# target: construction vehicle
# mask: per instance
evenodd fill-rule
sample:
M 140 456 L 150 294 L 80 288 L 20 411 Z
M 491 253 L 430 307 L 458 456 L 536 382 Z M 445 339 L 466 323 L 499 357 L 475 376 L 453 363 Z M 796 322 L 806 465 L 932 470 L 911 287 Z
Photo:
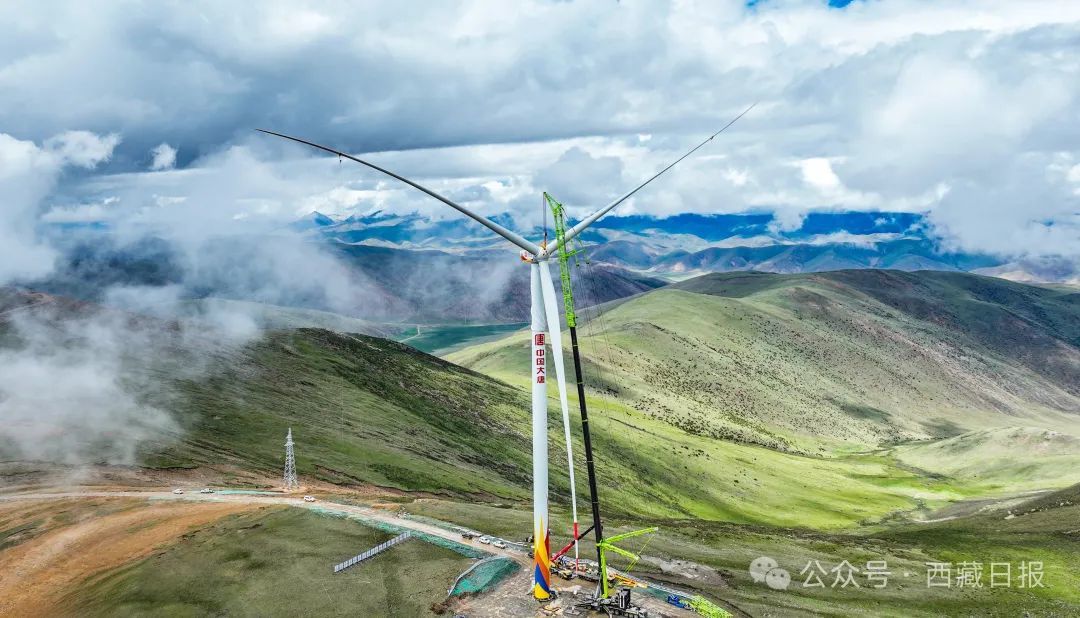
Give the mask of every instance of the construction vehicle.
M 577 572 L 577 577 L 586 581 L 593 582 L 599 582 L 599 577 L 595 569 L 579 569 Z
M 623 574 L 617 572 L 609 571 L 608 581 L 618 587 L 636 588 L 635 587 L 647 588 L 648 585 Z
M 691 605 L 685 600 L 677 594 L 669 594 L 666 600 L 667 603 L 672 605 L 681 609 L 691 609 Z
M 568 241 L 564 206 L 545 191 L 544 200 L 551 209 L 558 253 L 565 317 L 570 334 L 583 436 L 593 522 L 590 528 L 594 533 L 598 561 L 596 578 L 599 582 L 596 595 L 577 607 L 606 612 L 610 616 L 644 617 L 648 615 L 646 611 L 630 603 L 630 588 L 617 588 L 613 597 L 605 554 L 610 551 L 631 558 L 630 569 L 640 559 L 636 554 L 614 546 L 614 542 L 657 531 L 655 527 L 626 533 L 605 539 L 603 533 L 594 461 L 577 331 L 577 323 L 570 271 L 571 263 L 576 263 L 580 248 L 572 248 Z M 583 536 L 589 531 L 578 535 L 575 523 L 575 537 L 573 542 L 556 555 L 556 559 L 560 557 Z M 578 569 L 576 564 L 572 572 L 577 573 Z
M 573 578 L 579 578 L 586 581 L 595 582 L 599 582 L 598 571 L 598 564 L 594 561 L 586 559 L 575 559 L 565 556 L 553 561 L 551 562 L 557 568 L 566 570 L 573 574 Z M 563 579 L 570 579 L 565 577 Z
M 590 533 L 595 527 L 591 526 L 584 531 L 577 534 L 573 540 L 556 553 L 552 555 L 550 562 L 555 573 L 565 580 L 572 580 L 577 576 L 581 560 L 578 558 L 570 559 L 566 554 L 572 548 L 576 547 L 579 540 Z
M 595 466 L 591 437 L 577 330 L 577 319 L 572 289 L 570 268 L 572 263 L 576 264 L 580 248 L 572 248 L 569 244 L 569 238 L 566 223 L 564 206 L 545 191 L 543 198 L 552 211 L 560 271 L 560 280 L 563 298 L 566 323 L 570 333 L 576 385 L 579 407 L 593 523 L 588 530 L 579 534 L 576 520 L 574 526 L 574 539 L 575 557 L 578 540 L 592 530 L 594 534 L 598 561 L 602 562 L 601 544 L 603 540 L 603 533 Z
M 598 569 L 598 594 L 577 605 L 578 607 L 598 612 L 603 612 L 610 616 L 648 617 L 647 611 L 631 603 L 631 588 L 646 586 L 622 573 L 610 572 L 607 566 L 607 554 L 610 551 L 630 559 L 627 572 L 641 559 L 639 555 L 614 545 L 616 542 L 643 535 L 657 532 L 658 528 L 652 527 L 612 536 L 601 541 L 598 545 L 599 560 Z
M 578 603 L 576 607 L 603 613 L 609 616 L 616 616 L 632 618 L 648 618 L 649 614 L 647 610 L 635 605 L 631 601 L 631 588 L 618 588 L 612 595 L 606 598 L 594 597 L 582 603 Z
M 572 564 L 570 565 L 561 562 L 555 565 L 553 562 L 552 571 L 561 578 L 568 581 L 576 578 L 577 574 Z
M 627 568 L 629 572 L 640 559 L 640 556 L 617 546 L 613 543 L 641 535 L 654 533 L 658 531 L 657 526 L 616 535 L 603 540 L 598 546 L 600 557 L 599 569 L 600 575 L 600 598 L 608 598 L 611 594 L 610 586 L 608 582 L 607 553 L 610 551 L 628 558 L 631 562 Z M 616 578 L 622 578 L 626 582 L 638 586 L 637 582 L 626 577 L 621 574 L 616 574 Z M 616 581 L 624 582 L 616 579 Z

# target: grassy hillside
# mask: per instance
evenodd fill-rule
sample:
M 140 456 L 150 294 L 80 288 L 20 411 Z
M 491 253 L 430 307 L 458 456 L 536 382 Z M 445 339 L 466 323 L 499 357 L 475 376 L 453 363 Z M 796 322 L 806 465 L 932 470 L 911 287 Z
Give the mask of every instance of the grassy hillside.
M 305 329 L 275 334 L 222 361 L 207 377 L 181 382 L 174 410 L 186 430 L 175 444 L 147 449 L 143 464 L 160 467 L 195 466 L 233 467 L 276 474 L 281 467 L 284 431 L 292 426 L 297 442 L 297 462 L 301 474 L 341 484 L 364 484 L 494 500 L 528 500 L 531 485 L 527 398 L 522 391 L 399 344 L 376 338 Z M 657 517 L 697 517 L 750 523 L 842 527 L 916 508 L 920 501 L 943 501 L 965 496 L 964 488 L 927 479 L 893 465 L 886 456 L 854 455 L 841 461 L 826 461 L 693 435 L 635 410 L 606 402 L 594 402 L 598 414 L 592 428 L 605 479 L 603 493 L 612 511 Z M 557 409 L 550 409 L 551 461 L 564 461 Z M 553 490 L 560 502 L 568 497 L 566 466 L 553 465 Z
M 595 440 L 608 512 L 657 518 L 683 518 L 815 528 L 845 528 L 987 492 L 1066 483 L 1069 470 L 1059 461 L 1059 472 L 991 480 L 923 463 L 915 451 L 869 452 L 883 442 L 959 434 L 967 430 L 1026 425 L 1072 432 L 1074 395 L 1030 367 L 973 342 L 963 332 L 911 317 L 830 276 L 740 275 L 694 280 L 684 285 L 718 284 L 706 291 L 660 290 L 620 303 L 583 327 Z M 272 478 L 280 473 L 285 431 L 295 430 L 299 471 L 310 479 L 526 503 L 531 491 L 527 393 L 517 388 L 528 351 L 519 335 L 451 355 L 505 381 L 489 377 L 383 339 L 302 329 L 273 332 L 254 342 L 198 360 L 206 367 L 196 373 L 172 371 L 188 357 L 164 353 L 165 364 L 143 369 L 157 386 L 144 395 L 178 422 L 181 432 L 142 445 L 140 463 L 153 467 L 256 471 Z M 563 462 L 558 411 L 550 409 L 551 461 Z M 569 495 L 565 466 L 554 464 L 552 484 L 557 503 Z M 1052 325 L 1063 321 L 1037 316 Z
M 509 497 L 524 497 L 528 480 L 528 423 L 519 413 L 525 406 L 521 393 L 497 381 L 387 340 L 355 334 L 343 335 L 321 330 L 278 331 L 216 362 L 204 376 L 176 383 L 177 396 L 171 410 L 185 430 L 178 442 L 163 448 L 148 448 L 144 463 L 156 466 L 228 465 L 274 473 L 281 467 L 285 431 L 293 427 L 299 472 L 341 484 L 369 484 L 422 491 L 485 494 Z
M 364 564 L 335 575 L 330 566 L 387 540 L 391 535 L 344 520 L 295 509 L 282 509 L 235 516 L 184 536 L 180 542 L 148 558 L 95 578 L 67 596 L 62 605 L 71 616 L 227 616 L 312 615 L 325 616 L 430 615 L 430 605 L 443 600 L 456 575 L 468 567 L 470 560 L 449 550 L 417 540 L 409 541 Z
M 756 615 L 806 616 L 1071 615 L 1078 606 L 1077 488 L 1046 494 L 1003 512 L 1003 494 L 1077 482 L 1076 294 L 951 275 L 879 273 L 778 276 L 743 273 L 702 278 L 605 306 L 602 316 L 587 311 L 583 337 L 601 492 L 609 531 L 659 524 L 638 571 L 703 590 Z M 200 467 L 200 478 L 223 479 L 238 469 L 272 478 L 280 474 L 285 430 L 294 428 L 299 470 L 304 478 L 438 494 L 407 505 L 407 509 L 516 539 L 528 534 L 530 493 L 529 402 L 521 380 L 529 349 L 520 333 L 450 354 L 484 374 L 376 337 L 303 329 L 280 331 L 200 357 L 199 371 L 176 372 L 197 354 L 179 347 L 131 375 L 132 385 L 155 384 L 141 396 L 171 414 L 183 431 L 143 444 L 139 464 L 163 469 Z M 277 511 L 224 519 L 133 565 L 95 577 L 66 599 L 67 606 L 91 615 L 333 613 L 340 607 L 417 616 L 461 565 L 459 558 L 408 544 L 377 571 L 356 573 L 356 579 L 323 577 L 329 564 L 381 539 L 377 533 L 299 512 Z M 773 557 L 794 576 L 811 559 L 826 564 L 886 559 L 897 574 L 889 590 L 771 589 L 750 581 L 746 566 L 762 554 Z M 926 561 L 1045 561 L 1047 590 L 926 589 Z M 568 491 L 557 410 L 550 408 L 554 544 L 566 540 Z M 676 577 L 664 560 L 692 560 L 710 569 L 707 576 Z M 0 521 L 0 545 L 37 532 Z M 979 320 L 1012 330 L 999 337 Z M 966 512 L 953 502 L 979 497 Z M 909 523 L 915 513 L 928 523 Z
M 1037 428 L 1006 428 L 971 432 L 939 441 L 903 445 L 893 450 L 897 458 L 905 464 L 925 471 L 984 484 L 992 488 L 996 485 L 1007 485 L 1014 489 L 1035 489 L 1051 486 L 1059 486 L 1075 482 L 1080 478 L 1080 439 L 1068 434 Z
M 661 531 L 647 541 L 627 542 L 627 548 L 650 556 L 637 565 L 633 572 L 686 589 L 698 590 L 721 599 L 752 616 L 773 617 L 861 616 L 897 618 L 955 616 L 1074 616 L 1080 611 L 1080 488 L 1075 486 L 1020 503 L 1010 510 L 991 508 L 973 515 L 920 524 L 898 523 L 837 532 L 736 525 L 701 520 L 655 521 Z M 526 512 L 421 499 L 405 508 L 498 533 L 508 533 L 529 520 Z M 960 562 L 979 563 L 982 574 L 982 588 L 926 587 L 927 562 L 949 562 L 954 573 Z M 788 590 L 774 590 L 752 580 L 747 568 L 759 556 L 770 556 L 793 576 Z M 816 560 L 828 571 L 846 560 L 860 572 L 855 577 L 860 588 L 832 586 L 836 574 L 820 575 L 825 587 L 805 587 L 806 575 L 799 572 Z M 1021 562 L 1043 561 L 1043 587 L 1020 588 L 1019 572 Z M 884 589 L 870 588 L 864 572 L 867 561 L 885 561 L 891 574 Z M 989 571 L 991 562 L 1011 564 L 1012 583 L 1007 587 L 989 587 Z M 608 518 L 605 524 L 609 534 L 639 528 L 643 521 Z M 591 547 L 585 546 L 582 554 L 590 556 Z M 678 573 L 689 573 L 689 578 L 677 578 Z M 614 564 L 626 566 L 621 557 Z
M 947 437 L 971 430 L 1022 425 L 1052 428 L 1080 435 L 1080 301 L 1059 289 L 1040 288 L 963 273 L 859 271 L 794 275 L 736 273 L 708 275 L 609 305 L 583 328 L 582 346 L 594 390 L 692 434 L 731 439 L 792 451 L 821 452 L 840 446 L 859 448 L 906 440 Z M 526 361 L 520 337 L 472 347 L 449 355 L 449 360 L 510 381 L 522 374 Z
M 531 492 L 528 396 L 522 390 L 391 341 L 366 336 L 302 329 L 276 332 L 240 347 L 229 346 L 204 353 L 183 349 L 184 339 L 153 347 L 152 361 L 131 368 L 127 380 L 145 402 L 167 412 L 180 428 L 177 433 L 142 442 L 138 463 L 160 469 L 202 467 L 218 475 L 278 477 L 282 465 L 284 433 L 292 426 L 296 438 L 298 467 L 303 476 L 346 485 L 370 485 L 491 501 L 527 503 Z M 831 528 L 844 527 L 967 495 L 962 484 L 940 482 L 900 468 L 881 455 L 855 455 L 830 462 L 692 434 L 618 402 L 595 400 L 593 428 L 608 512 L 664 518 L 699 518 L 728 521 Z M 558 411 L 550 408 L 552 491 L 556 502 L 566 502 L 569 493 Z M 584 469 L 579 448 L 577 466 Z

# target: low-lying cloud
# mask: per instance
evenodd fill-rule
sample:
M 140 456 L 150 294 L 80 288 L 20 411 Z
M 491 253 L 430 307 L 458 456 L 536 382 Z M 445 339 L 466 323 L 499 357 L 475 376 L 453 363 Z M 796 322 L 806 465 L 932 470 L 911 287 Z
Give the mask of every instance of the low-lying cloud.
M 180 429 L 171 414 L 148 401 L 147 383 L 140 384 L 139 365 L 152 362 L 160 334 L 141 331 L 107 316 L 62 317 L 47 311 L 38 313 L 17 312 L 7 323 L 7 337 L 16 343 L 0 348 L 0 451 L 8 459 L 75 465 L 93 463 L 134 464 L 139 447 L 149 441 L 164 443 L 179 436 Z M 162 385 L 154 384 L 154 390 L 160 392 Z
M 0 135 L 0 285 L 53 289 L 93 302 L 85 305 L 8 287 L 1 295 L 10 301 L 0 314 L 0 451 L 8 459 L 69 464 L 133 464 L 144 447 L 163 445 L 182 438 L 184 429 L 173 413 L 179 403 L 171 386 L 177 378 L 202 379 L 216 355 L 233 353 L 262 334 L 260 313 L 247 304 L 206 302 L 205 297 L 216 296 L 278 305 L 315 307 L 352 315 L 363 313 L 382 301 L 375 286 L 323 248 L 282 225 L 300 192 L 243 148 L 231 148 L 207 159 L 203 168 L 128 175 L 118 178 L 85 176 L 88 186 L 104 183 L 94 199 L 75 201 L 58 186 L 65 175 L 107 162 L 120 137 L 68 131 L 37 144 Z

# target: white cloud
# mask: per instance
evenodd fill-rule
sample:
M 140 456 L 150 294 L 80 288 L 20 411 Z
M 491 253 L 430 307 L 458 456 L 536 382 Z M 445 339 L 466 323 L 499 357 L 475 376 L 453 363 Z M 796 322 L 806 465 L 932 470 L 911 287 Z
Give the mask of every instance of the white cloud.
M 817 157 L 800 160 L 798 164 L 801 171 L 803 181 L 815 188 L 823 192 L 833 191 L 840 188 L 841 184 L 839 179 L 833 170 L 831 164 L 827 158 Z
M 577 146 L 568 149 L 553 163 L 537 171 L 533 177 L 534 184 L 541 187 L 549 187 L 559 200 L 573 205 L 599 207 L 607 198 L 609 193 L 622 185 L 622 161 L 617 156 L 603 155 L 595 155 Z
M 89 169 L 109 159 L 116 147 L 120 142 L 120 136 L 114 133 L 102 136 L 86 131 L 67 131 L 44 140 L 44 149 L 55 155 L 60 162 Z
M 20 140 L 0 132 L 0 285 L 16 280 L 45 276 L 52 270 L 56 256 L 54 249 L 39 237 L 36 228 L 42 208 L 42 202 L 54 189 L 64 168 L 70 166 L 90 168 L 108 159 L 120 139 L 114 135 L 100 136 L 80 131 L 68 131 L 46 139 L 42 147 L 28 140 Z
M 771 233 L 775 233 L 790 232 L 798 230 L 802 225 L 807 215 L 807 211 L 794 208 L 778 208 L 774 213 L 774 217 L 770 222 L 768 227 Z
M 1016 1 L 990 0 L 856 2 L 840 11 L 819 0 L 773 0 L 748 9 L 743 1 L 648 3 L 464 2 L 429 6 L 400 20 L 401 6 L 373 2 L 359 11 L 316 2 L 301 9 L 287 3 L 248 7 L 208 2 L 146 7 L 137 17 L 121 7 L 0 8 L 20 44 L 0 45 L 0 127 L 39 143 L 72 127 L 125 136 L 109 171 L 133 171 L 156 144 L 204 156 L 202 176 L 168 176 L 177 186 L 206 175 L 216 153 L 244 146 L 256 161 L 295 161 L 281 176 L 284 199 L 268 195 L 242 213 L 248 217 L 290 216 L 306 208 L 412 211 L 443 217 L 456 215 L 421 195 L 347 163 L 337 172 L 304 161 L 315 153 L 250 135 L 255 126 L 273 127 L 359 152 L 449 194 L 484 197 L 474 204 L 489 215 L 507 210 L 534 218 L 541 190 L 551 190 L 579 214 L 628 189 L 756 99 L 760 106 L 704 151 L 679 169 L 626 204 L 619 212 L 658 214 L 777 209 L 785 227 L 796 225 L 813 209 L 931 210 L 942 235 L 959 245 L 1005 252 L 1042 251 L 1011 231 L 1058 221 L 1054 234 L 1067 233 L 1076 210 L 1076 182 L 1044 170 L 1063 153 L 1080 159 L 1080 47 L 1080 3 L 1062 0 Z M 984 200 L 966 187 L 982 187 L 995 198 L 996 224 L 986 222 Z
M 136 452 L 143 441 L 155 439 L 160 442 L 178 434 L 179 426 L 166 412 L 142 402 L 129 386 L 138 374 L 138 369 L 129 366 L 136 357 L 148 363 L 154 357 L 147 352 L 151 339 L 136 326 L 107 315 L 60 321 L 45 311 L 34 314 L 15 313 L 9 316 L 9 325 L 20 341 L 21 346 L 0 348 L 0 419 L 0 442 L 8 449 L 14 448 L 16 458 L 28 461 L 48 461 L 66 464 L 107 463 L 131 465 L 136 463 Z
M 151 150 L 152 160 L 150 167 L 151 170 L 156 171 L 171 169 L 175 167 L 176 163 L 177 149 L 166 143 L 162 143 Z
M 750 173 L 746 170 L 740 170 L 729 168 L 722 172 L 723 177 L 736 187 L 744 187 L 750 179 Z
M 748 247 L 757 247 L 777 245 L 820 245 L 843 244 L 866 248 L 872 248 L 880 243 L 893 241 L 902 238 L 902 234 L 888 233 L 854 234 L 844 231 L 825 234 L 818 234 L 803 238 L 793 239 L 775 236 L 761 235 L 746 237 L 733 236 L 722 240 L 710 243 L 706 246 L 721 248 Z M 776 228 L 772 231 L 781 231 Z

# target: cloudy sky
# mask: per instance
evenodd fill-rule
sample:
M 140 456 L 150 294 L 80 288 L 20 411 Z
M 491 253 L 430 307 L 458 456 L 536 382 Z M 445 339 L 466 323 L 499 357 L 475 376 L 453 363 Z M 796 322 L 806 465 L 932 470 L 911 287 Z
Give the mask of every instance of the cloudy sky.
M 681 212 L 775 211 L 780 228 L 797 230 L 807 212 L 818 210 L 925 211 L 944 246 L 1010 255 L 1080 255 L 1080 1 L 971 1 L 859 0 L 838 8 L 823 0 L 693 1 L 656 2 L 600 0 L 574 2 L 313 3 L 127 2 L 0 4 L 0 55 L 0 277 L 34 276 L 50 251 L 34 234 L 43 222 L 110 221 L 120 230 L 129 225 L 158 226 L 180 236 L 233 226 L 278 225 L 315 209 L 338 217 L 380 209 L 450 217 L 445 207 L 366 170 L 254 132 L 256 126 L 294 134 L 360 154 L 490 214 L 510 212 L 524 225 L 540 216 L 540 191 L 548 190 L 582 214 L 631 187 L 751 104 L 758 106 L 707 149 L 618 212 L 664 216 Z

